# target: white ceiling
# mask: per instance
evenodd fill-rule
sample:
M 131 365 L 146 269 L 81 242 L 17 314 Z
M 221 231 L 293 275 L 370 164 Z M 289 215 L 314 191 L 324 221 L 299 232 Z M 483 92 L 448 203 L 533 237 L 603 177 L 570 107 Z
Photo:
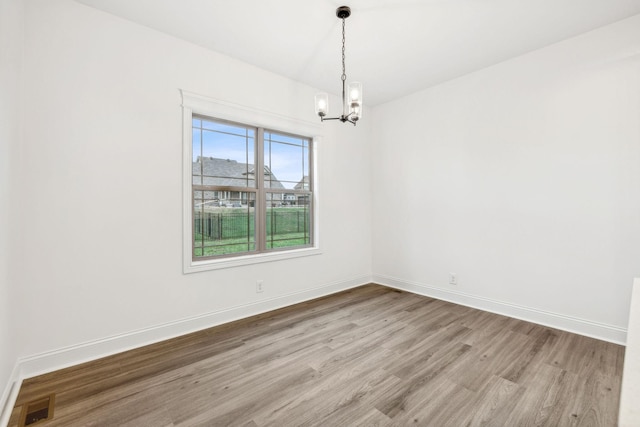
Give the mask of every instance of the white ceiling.
M 347 81 L 360 80 L 364 86 L 364 104 L 377 105 L 628 17 L 640 13 L 640 0 L 344 0 L 211 0 L 76 0 L 82 3 L 219 52 L 331 93 L 340 92 L 341 56 L 341 22 L 335 15 L 335 9 L 345 3 L 352 8 L 352 16 L 346 20 L 346 61 Z

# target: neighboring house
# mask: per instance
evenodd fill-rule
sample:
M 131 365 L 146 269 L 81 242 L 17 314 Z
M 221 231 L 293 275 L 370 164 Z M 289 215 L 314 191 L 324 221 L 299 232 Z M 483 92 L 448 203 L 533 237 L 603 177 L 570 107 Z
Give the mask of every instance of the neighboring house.
M 283 196 L 283 201 L 287 203 L 286 204 L 292 205 L 296 203 L 297 198 L 295 194 L 287 193 L 286 192 Z
M 237 190 L 237 187 L 255 188 L 255 169 L 253 164 L 241 163 L 234 160 L 198 156 L 197 161 L 192 163 L 193 186 L 206 186 L 227 187 L 209 191 L 205 191 L 201 202 L 210 206 L 232 206 L 236 204 L 247 205 L 249 198 L 247 192 Z M 271 171 L 265 166 L 264 175 L 265 188 L 281 189 L 285 188 Z M 283 195 L 276 192 L 271 200 L 281 204 Z M 200 198 L 196 198 L 197 203 Z
M 308 203 L 307 197 L 298 195 L 293 193 L 284 193 L 283 198 L 284 204 L 291 205 L 303 205 Z M 309 177 L 305 175 L 294 187 L 295 190 L 309 190 Z
M 309 182 L 309 176 L 305 175 L 294 187 L 294 189 L 299 190 L 309 190 L 310 187 Z M 308 198 L 303 196 L 299 196 L 297 202 L 298 205 L 305 205 L 309 203 L 309 199 Z
M 309 190 L 309 178 L 306 174 L 294 187 L 294 189 L 299 190 Z

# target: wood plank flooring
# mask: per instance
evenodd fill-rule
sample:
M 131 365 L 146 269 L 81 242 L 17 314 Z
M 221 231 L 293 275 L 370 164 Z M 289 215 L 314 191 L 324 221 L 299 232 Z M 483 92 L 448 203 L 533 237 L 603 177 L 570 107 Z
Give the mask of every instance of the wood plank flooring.
M 463 426 L 616 426 L 625 347 L 377 285 L 369 285 L 336 294 L 23 381 L 9 425 L 16 427 L 23 404 L 55 392 L 54 418 L 37 426 Z

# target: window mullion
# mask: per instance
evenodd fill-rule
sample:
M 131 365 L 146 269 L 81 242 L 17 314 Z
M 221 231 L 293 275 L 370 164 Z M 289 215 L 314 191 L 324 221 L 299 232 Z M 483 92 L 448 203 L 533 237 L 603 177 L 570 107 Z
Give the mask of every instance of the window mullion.
M 266 198 L 264 180 L 264 128 L 257 128 L 257 136 L 256 140 L 257 146 L 255 152 L 255 181 L 257 189 L 255 208 L 256 222 L 256 240 L 257 250 L 263 253 L 266 249 Z

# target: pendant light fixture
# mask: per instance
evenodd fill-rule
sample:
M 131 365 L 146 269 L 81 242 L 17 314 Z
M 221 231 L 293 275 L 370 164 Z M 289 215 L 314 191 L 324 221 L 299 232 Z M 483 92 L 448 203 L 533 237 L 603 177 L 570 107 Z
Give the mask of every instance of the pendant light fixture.
M 338 117 L 327 117 L 329 108 L 328 97 L 328 93 L 318 93 L 315 97 L 315 108 L 316 112 L 322 121 L 329 120 L 339 120 L 344 123 L 348 122 L 355 125 L 362 115 L 362 84 L 358 82 L 353 82 L 349 83 L 347 88 L 345 87 L 346 83 L 345 50 L 345 21 L 351 14 L 351 9 L 347 6 L 337 7 L 336 16 L 342 20 L 342 73 L 341 77 L 342 83 L 342 114 Z

